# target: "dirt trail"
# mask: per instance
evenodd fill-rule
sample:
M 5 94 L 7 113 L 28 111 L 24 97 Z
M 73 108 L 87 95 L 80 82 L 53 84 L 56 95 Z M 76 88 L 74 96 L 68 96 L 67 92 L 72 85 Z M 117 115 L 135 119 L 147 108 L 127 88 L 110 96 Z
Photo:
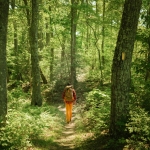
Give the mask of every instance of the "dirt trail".
M 75 131 L 75 124 L 74 122 L 75 118 L 75 114 L 76 112 L 73 108 L 73 113 L 72 120 L 68 125 L 67 122 L 65 126 L 64 127 L 64 131 L 63 131 L 61 136 L 56 140 L 57 143 L 63 147 L 64 147 L 64 150 L 69 150 L 74 149 L 75 144 L 74 146 L 76 136 Z M 64 114 L 65 112 L 65 107 L 59 106 L 59 108 L 58 106 L 59 110 L 63 112 Z

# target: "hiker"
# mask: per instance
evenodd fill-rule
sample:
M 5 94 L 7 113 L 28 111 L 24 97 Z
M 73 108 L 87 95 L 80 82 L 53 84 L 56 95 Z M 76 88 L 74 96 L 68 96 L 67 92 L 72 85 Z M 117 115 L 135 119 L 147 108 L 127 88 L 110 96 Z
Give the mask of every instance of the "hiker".
M 66 120 L 68 124 L 71 120 L 72 116 L 72 112 L 73 104 L 75 104 L 76 100 L 76 93 L 72 85 L 71 84 L 67 84 L 67 85 L 64 90 L 62 96 L 63 99 L 65 103 L 66 111 Z

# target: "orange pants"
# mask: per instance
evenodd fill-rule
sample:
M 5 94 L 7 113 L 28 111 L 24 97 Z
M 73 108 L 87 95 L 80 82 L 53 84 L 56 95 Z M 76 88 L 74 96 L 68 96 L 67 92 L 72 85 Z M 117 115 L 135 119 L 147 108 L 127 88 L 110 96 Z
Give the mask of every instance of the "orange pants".
M 71 121 L 72 115 L 73 102 L 65 102 L 66 112 L 66 121 L 69 122 Z

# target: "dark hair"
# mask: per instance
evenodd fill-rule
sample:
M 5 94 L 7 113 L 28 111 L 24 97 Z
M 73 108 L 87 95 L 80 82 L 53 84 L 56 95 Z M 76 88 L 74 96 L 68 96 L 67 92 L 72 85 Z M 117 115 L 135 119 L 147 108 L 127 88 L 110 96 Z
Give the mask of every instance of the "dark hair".
M 73 88 L 73 85 L 71 83 L 67 83 L 67 87 L 68 86 L 72 88 Z

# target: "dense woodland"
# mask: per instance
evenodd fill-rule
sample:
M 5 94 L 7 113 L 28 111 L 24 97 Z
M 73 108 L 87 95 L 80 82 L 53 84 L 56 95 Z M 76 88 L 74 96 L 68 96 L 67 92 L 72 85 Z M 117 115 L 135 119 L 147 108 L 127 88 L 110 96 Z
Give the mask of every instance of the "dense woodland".
M 62 94 L 64 87 L 68 82 L 74 85 L 77 95 L 77 104 L 73 107 L 76 110 L 75 129 L 79 137 L 74 140 L 75 150 L 146 150 L 150 149 L 150 0 L 49 0 L 0 0 L 0 132 L 0 149 L 9 150 L 41 150 L 66 149 L 55 141 L 61 134 L 65 125 L 64 115 L 58 108 L 60 106 L 64 107 L 62 98 Z M 83 137 L 83 133 L 87 133 L 87 137 Z

